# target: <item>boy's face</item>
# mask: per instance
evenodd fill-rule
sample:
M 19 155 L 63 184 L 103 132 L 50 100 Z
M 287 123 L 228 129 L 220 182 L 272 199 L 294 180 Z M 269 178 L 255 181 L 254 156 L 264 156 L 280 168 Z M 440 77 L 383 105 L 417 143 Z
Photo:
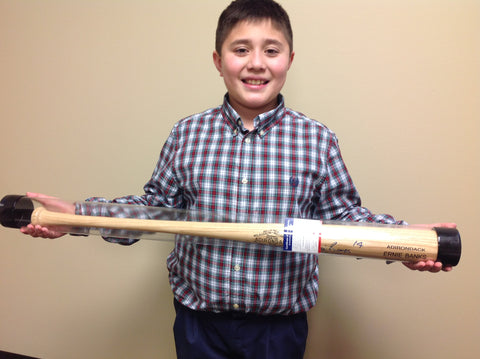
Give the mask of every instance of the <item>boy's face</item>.
M 293 60 L 294 54 L 290 49 L 287 41 L 283 33 L 272 25 L 269 19 L 253 22 L 241 21 L 232 29 L 222 46 L 221 55 L 215 51 L 213 57 L 215 65 L 223 78 L 229 94 L 230 103 L 239 114 L 254 113 L 258 114 L 269 111 L 277 106 L 277 97 L 286 81 L 287 73 Z

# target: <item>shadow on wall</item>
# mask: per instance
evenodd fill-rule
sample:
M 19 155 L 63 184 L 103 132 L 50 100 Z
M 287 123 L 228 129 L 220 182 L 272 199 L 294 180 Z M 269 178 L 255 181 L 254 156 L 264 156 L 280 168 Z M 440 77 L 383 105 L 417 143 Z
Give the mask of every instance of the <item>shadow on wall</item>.
M 319 259 L 320 272 L 319 281 L 319 296 L 316 306 L 308 313 L 309 323 L 309 334 L 305 356 L 305 359 L 332 358 L 339 359 L 373 359 L 388 358 L 388 353 L 384 352 L 385 347 L 381 345 L 373 345 L 372 335 L 370 325 L 355 313 L 361 304 L 355 294 L 355 288 L 350 288 L 347 277 L 340 283 L 333 278 L 331 273 L 337 273 L 337 277 L 349 271 L 355 271 L 356 260 L 350 258 L 339 260 L 333 256 L 323 257 Z

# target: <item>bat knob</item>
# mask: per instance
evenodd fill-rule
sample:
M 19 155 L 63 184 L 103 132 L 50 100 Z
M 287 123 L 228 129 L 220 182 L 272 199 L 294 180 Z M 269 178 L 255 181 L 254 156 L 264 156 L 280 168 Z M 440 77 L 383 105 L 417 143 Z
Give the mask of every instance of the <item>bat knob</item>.
M 459 262 L 461 254 L 461 241 L 460 234 L 456 228 L 438 227 L 434 227 L 438 237 L 438 246 L 437 261 L 439 261 L 446 265 L 456 266 Z
M 31 216 L 34 209 L 34 205 L 32 200 L 27 197 L 20 195 L 5 195 L 0 202 L 0 222 L 2 226 L 12 228 L 20 228 L 27 225 L 31 222 Z

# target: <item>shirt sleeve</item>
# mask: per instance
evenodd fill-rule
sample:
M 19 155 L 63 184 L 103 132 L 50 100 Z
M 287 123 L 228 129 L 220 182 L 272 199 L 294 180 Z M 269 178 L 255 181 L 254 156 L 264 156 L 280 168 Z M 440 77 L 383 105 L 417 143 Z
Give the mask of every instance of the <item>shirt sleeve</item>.
M 372 222 L 388 224 L 407 224 L 403 221 L 396 221 L 391 215 L 385 214 L 374 214 L 369 210 L 361 205 L 361 199 L 350 176 L 342 157 L 337 138 L 333 133 L 328 140 L 327 155 L 323 168 L 324 174 L 323 181 L 320 188 L 320 200 L 319 209 L 321 218 L 332 220 L 339 220 L 361 222 Z

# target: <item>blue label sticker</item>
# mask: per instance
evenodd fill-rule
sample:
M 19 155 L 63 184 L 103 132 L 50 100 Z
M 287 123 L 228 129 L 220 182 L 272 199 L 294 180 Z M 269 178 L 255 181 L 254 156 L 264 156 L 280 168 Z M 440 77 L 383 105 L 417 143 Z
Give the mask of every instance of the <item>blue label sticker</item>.
M 322 221 L 317 220 L 286 218 L 284 225 L 284 231 L 283 250 L 287 251 L 305 253 L 311 253 L 316 254 L 320 253 L 321 247 L 321 231 Z
M 292 251 L 293 235 L 293 229 L 294 219 L 292 218 L 287 218 L 285 219 L 284 228 L 284 233 L 283 250 L 288 251 Z

